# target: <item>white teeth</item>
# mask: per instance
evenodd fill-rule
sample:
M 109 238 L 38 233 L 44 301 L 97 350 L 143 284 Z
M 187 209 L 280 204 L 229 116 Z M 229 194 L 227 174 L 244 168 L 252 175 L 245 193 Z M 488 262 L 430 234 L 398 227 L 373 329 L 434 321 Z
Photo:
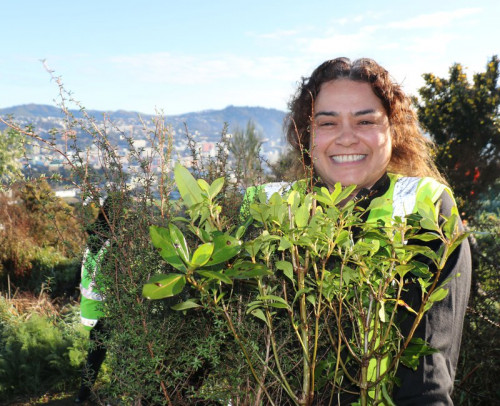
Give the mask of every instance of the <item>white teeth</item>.
M 334 162 L 339 163 L 354 162 L 359 161 L 365 158 L 367 156 L 363 154 L 351 154 L 349 155 L 337 155 L 331 156 L 331 158 Z

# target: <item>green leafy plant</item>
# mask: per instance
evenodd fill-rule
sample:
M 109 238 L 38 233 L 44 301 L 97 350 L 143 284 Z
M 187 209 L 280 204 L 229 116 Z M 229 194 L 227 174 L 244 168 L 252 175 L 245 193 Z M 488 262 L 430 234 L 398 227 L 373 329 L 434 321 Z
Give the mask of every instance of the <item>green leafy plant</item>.
M 79 327 L 78 308 L 69 306 L 59 315 L 57 323 L 53 315 L 33 312 L 29 314 L 19 314 L 14 311 L 8 300 L 0 297 L 0 400 L 8 400 L 17 395 L 35 395 L 52 390 L 63 390 L 74 385 L 79 380 L 81 366 L 85 358 L 86 352 L 85 346 L 86 342 L 84 329 Z
M 339 183 L 333 192 L 323 188 L 307 188 L 307 182 L 296 182 L 284 196 L 274 193 L 270 198 L 262 191 L 243 207 L 241 226 L 228 224 L 222 216 L 218 193 L 223 187 L 223 179 L 217 179 L 211 184 L 194 178 L 184 166 L 176 165 L 175 179 L 186 209 L 186 216 L 174 218 L 166 228 L 154 226 L 150 228 L 151 239 L 161 256 L 176 271 L 153 276 L 143 288 L 143 295 L 151 300 L 183 295 L 188 298 L 173 306 L 174 310 L 188 311 L 200 307 L 223 319 L 238 344 L 256 383 L 254 400 L 257 405 L 260 396 L 265 396 L 270 404 L 310 405 L 314 402 L 329 403 L 338 394 L 353 392 L 358 396 L 360 405 L 385 403 L 392 404 L 390 395 L 399 362 L 416 369 L 419 357 L 434 352 L 421 340 L 411 338 L 426 311 L 447 295 L 446 282 L 438 285 L 440 273 L 450 255 L 466 236 L 458 230 L 459 217 L 455 209 L 448 219 L 439 219 L 438 210 L 431 201 L 420 202 L 416 213 L 405 219 L 397 218 L 390 224 L 365 222 L 361 208 L 352 201 L 342 204 L 355 187 L 342 188 Z M 421 306 L 413 310 L 402 298 L 403 285 L 410 278 L 415 279 L 421 288 Z M 245 336 L 243 325 L 251 317 L 261 321 L 263 332 L 256 346 L 248 345 L 256 338 Z M 414 321 L 409 335 L 402 337 L 397 321 L 399 312 L 412 313 Z M 436 252 L 414 242 L 441 240 L 441 249 Z M 373 200 L 367 210 L 374 210 L 388 203 L 381 198 Z M 426 258 L 438 271 L 431 272 L 428 265 L 418 258 Z M 276 401 L 284 395 L 287 401 Z

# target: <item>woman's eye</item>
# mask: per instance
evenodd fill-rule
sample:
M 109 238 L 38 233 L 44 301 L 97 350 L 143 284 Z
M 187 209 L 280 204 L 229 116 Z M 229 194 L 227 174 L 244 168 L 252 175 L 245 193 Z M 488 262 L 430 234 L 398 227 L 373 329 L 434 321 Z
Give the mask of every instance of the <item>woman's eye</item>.
M 374 124 L 373 121 L 365 120 L 361 121 L 358 123 L 361 125 L 370 125 Z

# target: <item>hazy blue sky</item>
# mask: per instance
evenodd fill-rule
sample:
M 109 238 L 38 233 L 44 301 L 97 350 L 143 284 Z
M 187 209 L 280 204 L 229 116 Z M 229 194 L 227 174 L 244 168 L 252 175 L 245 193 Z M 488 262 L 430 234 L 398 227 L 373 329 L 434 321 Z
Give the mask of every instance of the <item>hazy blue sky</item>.
M 229 105 L 270 107 L 286 110 L 286 104 L 300 77 L 309 75 L 316 66 L 325 60 L 340 56 L 373 58 L 386 67 L 408 92 L 414 94 L 423 83 L 421 74 L 430 72 L 443 76 L 454 62 L 459 62 L 468 68 L 468 74 L 482 70 L 491 56 L 500 53 L 500 0 L 445 0 L 383 1 L 255 0 L 249 1 L 161 0 L 87 0 L 83 1 L 61 0 L 0 0 L 2 16 L 0 26 L 0 108 L 29 103 L 55 104 L 59 91 L 39 60 L 45 59 L 47 64 L 62 80 L 65 86 L 88 109 L 111 110 L 124 109 L 153 114 L 157 108 L 168 115 L 207 109 L 220 109 Z

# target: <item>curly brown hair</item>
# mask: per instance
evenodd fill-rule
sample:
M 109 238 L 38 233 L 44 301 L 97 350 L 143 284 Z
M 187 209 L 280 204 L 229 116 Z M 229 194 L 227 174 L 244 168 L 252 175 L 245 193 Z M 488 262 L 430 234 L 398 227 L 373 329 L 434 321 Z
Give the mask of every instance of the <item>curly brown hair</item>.
M 390 77 L 389 72 L 372 59 L 364 58 L 352 61 L 344 57 L 326 61 L 316 68 L 309 78 L 303 78 L 298 90 L 289 103 L 290 112 L 285 123 L 287 140 L 294 150 L 302 157 L 302 161 L 307 165 L 311 165 L 311 159 L 308 151 L 310 143 L 314 103 L 323 83 L 340 79 L 347 79 L 359 82 L 365 82 L 370 84 L 374 93 L 381 101 L 389 118 L 392 140 L 392 154 L 387 170 L 391 172 L 409 176 L 430 176 L 446 184 L 445 180 L 437 168 L 432 158 L 434 143 L 423 135 L 419 126 L 417 116 L 412 106 L 411 100 L 403 91 L 401 87 Z

